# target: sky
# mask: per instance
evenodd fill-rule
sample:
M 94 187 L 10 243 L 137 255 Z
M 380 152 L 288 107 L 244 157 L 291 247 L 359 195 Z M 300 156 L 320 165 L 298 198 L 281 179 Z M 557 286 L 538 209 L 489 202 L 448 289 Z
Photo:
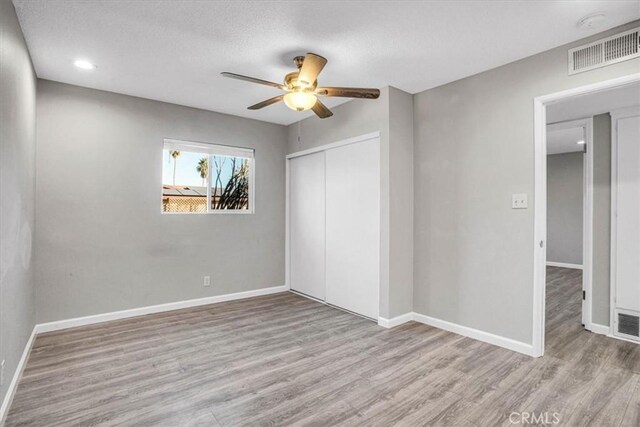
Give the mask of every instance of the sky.
M 203 186 L 203 181 L 196 167 L 201 158 L 207 158 L 207 154 L 194 153 L 182 151 L 180 155 L 177 159 L 176 168 L 176 176 L 175 185 L 192 186 Z M 168 150 L 163 150 L 163 185 L 173 185 L 174 160 L 170 155 Z M 231 158 L 226 158 L 221 176 L 223 187 L 231 176 Z M 213 156 L 219 160 L 221 156 Z

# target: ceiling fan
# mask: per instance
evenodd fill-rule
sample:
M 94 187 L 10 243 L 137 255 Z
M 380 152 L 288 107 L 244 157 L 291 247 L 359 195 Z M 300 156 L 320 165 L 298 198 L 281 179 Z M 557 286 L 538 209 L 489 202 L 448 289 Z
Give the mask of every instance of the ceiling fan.
M 303 56 L 297 56 L 293 60 L 299 71 L 287 74 L 284 79 L 284 84 L 277 83 L 224 71 L 222 75 L 228 77 L 260 84 L 277 88 L 287 92 L 287 93 L 268 99 L 247 108 L 251 110 L 257 110 L 276 103 L 282 100 L 290 108 L 297 111 L 302 111 L 310 109 L 321 119 L 334 115 L 318 98 L 323 96 L 371 99 L 377 99 L 381 93 L 378 89 L 368 88 L 333 87 L 318 87 L 317 77 L 328 61 L 323 57 L 310 52 Z

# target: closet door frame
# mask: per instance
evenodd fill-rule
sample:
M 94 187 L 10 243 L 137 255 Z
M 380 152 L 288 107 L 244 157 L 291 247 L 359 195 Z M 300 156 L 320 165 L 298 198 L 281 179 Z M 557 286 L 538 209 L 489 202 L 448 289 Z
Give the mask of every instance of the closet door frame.
M 352 144 L 380 138 L 380 132 L 373 132 L 356 137 L 350 138 L 300 151 L 286 155 L 286 161 L 285 171 L 286 175 L 285 216 L 285 285 L 288 290 L 291 290 L 290 275 L 290 186 L 290 159 L 318 152 L 326 151 L 330 149 Z M 380 282 L 378 285 L 378 301 L 380 301 L 379 295 L 380 293 Z M 381 229 L 381 224 L 379 224 L 379 233 Z

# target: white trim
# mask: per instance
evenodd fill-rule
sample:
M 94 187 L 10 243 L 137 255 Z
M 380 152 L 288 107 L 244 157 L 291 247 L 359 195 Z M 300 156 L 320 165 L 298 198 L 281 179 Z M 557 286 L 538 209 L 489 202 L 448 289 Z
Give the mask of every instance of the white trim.
M 464 336 L 521 353 L 531 356 L 535 356 L 532 345 L 469 327 L 417 313 L 411 312 L 389 319 L 379 317 L 378 323 L 381 327 L 392 328 L 410 321 L 415 321 L 421 323 Z
M 229 294 L 220 295 L 188 300 L 131 309 L 63 320 L 44 323 L 36 325 L 36 332 L 41 333 L 94 324 L 151 314 L 223 302 L 249 298 L 283 292 L 287 291 L 286 286 L 277 286 L 275 287 L 265 288 Z
M 541 357 L 544 353 L 544 320 L 546 273 L 546 233 L 547 229 L 546 218 L 546 105 L 582 95 L 599 92 L 640 82 L 640 72 L 621 77 L 570 89 L 534 98 L 533 102 L 534 118 L 534 242 L 533 303 L 532 327 L 533 341 L 533 355 Z
M 289 159 L 285 159 L 285 285 L 288 290 L 291 290 L 290 275 L 290 164 L 288 160 Z
M 547 231 L 546 200 L 547 149 L 546 142 L 546 108 L 541 99 L 537 98 L 534 101 L 534 239 L 533 243 L 534 257 L 533 286 L 533 301 L 532 338 L 533 356 L 539 357 L 544 354 L 544 319 L 546 286 L 546 235 Z
M 343 146 L 355 143 L 361 142 L 380 137 L 380 132 L 374 132 L 366 134 L 360 136 L 349 138 L 335 142 L 292 153 L 286 155 L 286 159 L 289 159 L 302 156 Z
M 400 325 L 413 320 L 415 313 L 410 312 L 395 317 L 390 319 L 388 319 L 381 317 L 378 318 L 378 325 L 387 328 L 393 328 Z
M 28 358 L 37 332 L 37 324 L 33 329 L 31 334 L 26 344 L 21 357 L 16 367 L 15 371 L 0 408 L 0 426 L 4 425 L 5 419 L 8 413 L 8 410 L 12 402 Z
M 587 117 L 579 119 L 574 119 L 566 121 L 556 122 L 547 124 L 547 131 L 554 131 L 563 130 L 582 127 L 584 128 L 592 118 L 590 117 Z M 575 151 L 580 152 L 581 150 Z M 564 154 L 562 153 L 556 153 L 559 154 Z
M 597 334 L 604 335 L 610 338 L 624 341 L 636 344 L 639 344 L 638 340 L 634 339 L 630 339 L 622 336 L 618 336 L 614 335 L 612 330 L 610 326 L 601 325 L 601 324 L 592 323 L 590 331 Z
M 547 261 L 546 264 L 547 266 L 556 267 L 566 268 L 573 269 L 577 269 L 581 270 L 583 269 L 583 265 L 567 263 L 555 262 L 551 261 Z
M 612 121 L 621 119 L 625 118 L 634 117 L 640 115 L 640 106 L 632 106 L 611 111 L 610 114 Z
M 191 141 L 165 138 L 163 148 L 165 150 L 176 150 L 206 154 L 211 155 L 218 155 L 234 157 L 254 158 L 255 153 L 255 149 L 202 142 Z
M 589 330 L 594 333 L 609 336 L 611 335 L 611 330 L 609 326 L 601 325 L 602 324 L 591 323 L 591 327 Z
M 472 328 L 453 323 L 417 313 L 413 313 L 413 320 L 421 323 L 484 342 L 501 347 L 527 355 L 532 356 L 536 356 L 532 345 Z
M 590 330 L 591 326 L 593 306 L 592 280 L 593 274 L 593 193 L 594 157 L 593 128 L 593 118 L 589 118 L 584 121 L 583 127 L 586 146 L 585 144 L 586 152 L 583 159 L 583 225 L 582 248 L 583 249 L 582 258 L 583 264 L 582 285 L 585 297 L 582 302 L 582 322 L 586 329 Z
M 608 337 L 611 338 L 619 340 L 624 341 L 638 345 L 640 345 L 640 341 L 639 343 L 638 340 L 634 339 L 630 339 L 622 336 L 620 335 L 609 334 Z
M 413 312 L 409 312 L 389 319 L 378 317 L 378 325 L 385 328 L 392 328 L 411 321 L 415 321 L 421 323 L 464 336 L 524 354 L 535 357 L 533 345 L 472 328 Z M 293 293 L 309 299 L 316 302 L 354 314 L 369 320 L 368 318 L 326 303 L 326 302 L 292 290 L 289 291 Z
M 595 83 L 573 88 L 558 92 L 537 97 L 534 100 L 546 105 L 559 102 L 564 100 L 582 95 L 595 93 L 636 83 L 640 81 L 640 73 L 636 73 L 620 77 Z

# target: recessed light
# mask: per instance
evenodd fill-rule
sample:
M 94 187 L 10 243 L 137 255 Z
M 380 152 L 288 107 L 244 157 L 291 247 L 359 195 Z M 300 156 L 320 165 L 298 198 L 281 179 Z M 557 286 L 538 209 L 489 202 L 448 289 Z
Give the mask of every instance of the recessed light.
M 78 68 L 85 70 L 92 70 L 96 68 L 96 65 L 88 61 L 79 59 L 74 61 L 74 65 Z
M 579 20 L 577 26 L 583 29 L 595 29 L 602 26 L 606 18 L 605 14 L 601 13 L 597 13 L 595 14 L 589 15 Z
M 578 146 L 579 145 L 581 145 L 585 144 L 585 141 L 584 140 L 579 140 L 581 141 L 577 141 Z

